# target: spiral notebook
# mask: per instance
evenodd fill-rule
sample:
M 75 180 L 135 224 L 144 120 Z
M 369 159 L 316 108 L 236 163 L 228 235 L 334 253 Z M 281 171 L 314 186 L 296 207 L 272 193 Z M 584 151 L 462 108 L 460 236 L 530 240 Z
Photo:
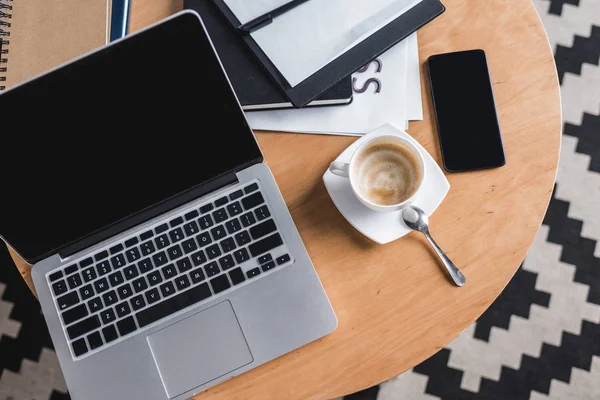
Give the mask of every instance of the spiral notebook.
M 109 7 L 110 1 L 104 0 L 0 0 L 0 90 L 7 88 L 88 52 L 107 43 Z

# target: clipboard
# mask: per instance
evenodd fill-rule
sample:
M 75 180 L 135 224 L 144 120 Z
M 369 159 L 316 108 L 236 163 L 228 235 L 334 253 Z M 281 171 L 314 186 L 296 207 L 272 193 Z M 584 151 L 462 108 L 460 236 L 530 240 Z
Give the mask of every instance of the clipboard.
M 439 0 L 424 0 L 384 27 L 319 70 L 296 86 L 292 87 L 251 36 L 240 33 L 245 43 L 293 105 L 298 108 L 305 106 L 329 89 L 339 81 L 357 70 L 444 12 L 445 8 Z M 223 0 L 212 0 L 235 30 L 242 24 Z

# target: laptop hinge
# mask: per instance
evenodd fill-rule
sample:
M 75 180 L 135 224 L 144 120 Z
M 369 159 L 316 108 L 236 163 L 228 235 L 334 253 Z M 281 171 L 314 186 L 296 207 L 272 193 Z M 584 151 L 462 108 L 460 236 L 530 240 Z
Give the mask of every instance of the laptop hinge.
M 239 182 L 235 172 L 230 172 L 213 179 L 201 185 L 179 194 L 113 224 L 65 246 L 58 251 L 59 255 L 63 259 L 107 239 L 178 207 L 217 190 L 223 187 L 231 185 Z

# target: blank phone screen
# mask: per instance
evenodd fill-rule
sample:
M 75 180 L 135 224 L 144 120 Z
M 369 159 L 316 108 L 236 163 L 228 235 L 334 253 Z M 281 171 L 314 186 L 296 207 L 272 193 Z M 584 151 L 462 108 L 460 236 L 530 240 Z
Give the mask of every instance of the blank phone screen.
M 505 157 L 486 56 L 483 50 L 466 51 L 436 55 L 429 58 L 428 66 L 435 112 L 444 165 L 447 170 L 453 172 L 499 167 L 505 164 Z

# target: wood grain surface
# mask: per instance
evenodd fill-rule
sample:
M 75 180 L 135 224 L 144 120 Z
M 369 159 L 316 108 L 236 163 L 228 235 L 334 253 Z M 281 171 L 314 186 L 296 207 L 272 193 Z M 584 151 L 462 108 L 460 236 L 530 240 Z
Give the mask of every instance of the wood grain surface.
M 434 254 L 420 234 L 414 233 L 388 245 L 377 245 L 353 229 L 336 210 L 325 189 L 322 176 L 330 162 L 356 139 L 349 137 L 257 132 L 257 137 L 309 252 L 339 320 L 339 328 L 330 335 L 198 395 L 194 399 L 287 399 L 328 399 L 360 390 L 402 373 L 441 349 L 477 319 L 502 291 L 522 262 L 540 226 L 553 189 L 560 147 L 561 119 L 559 88 L 552 52 L 539 18 L 530 0 L 442 0 L 448 11 L 418 32 L 423 87 L 424 121 L 410 123 L 409 133 L 418 140 L 440 165 L 441 159 L 424 64 L 431 54 L 468 49 L 481 48 L 487 51 L 507 156 L 507 165 L 501 168 L 478 172 L 447 174 L 451 187 L 449 194 L 430 220 L 432 234 L 467 277 L 466 287 L 458 288 L 451 284 Z M 180 10 L 182 0 L 133 0 L 131 26 L 136 30 Z M 18 262 L 24 276 L 28 277 L 26 264 Z

